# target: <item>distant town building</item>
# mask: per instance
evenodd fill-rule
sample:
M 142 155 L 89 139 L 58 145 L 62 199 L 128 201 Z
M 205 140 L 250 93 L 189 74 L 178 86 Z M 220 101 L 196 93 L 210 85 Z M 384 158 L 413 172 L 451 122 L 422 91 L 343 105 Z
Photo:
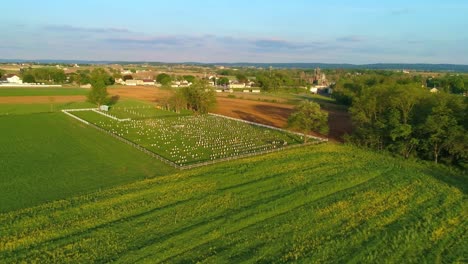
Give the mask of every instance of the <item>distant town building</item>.
M 144 84 L 143 80 L 138 80 L 130 79 L 125 81 L 125 85 L 131 86 L 144 85 Z
M 246 88 L 246 84 L 244 83 L 232 83 L 227 86 L 230 88 Z
M 148 86 L 153 86 L 155 85 L 155 81 L 151 79 L 143 79 L 143 85 Z

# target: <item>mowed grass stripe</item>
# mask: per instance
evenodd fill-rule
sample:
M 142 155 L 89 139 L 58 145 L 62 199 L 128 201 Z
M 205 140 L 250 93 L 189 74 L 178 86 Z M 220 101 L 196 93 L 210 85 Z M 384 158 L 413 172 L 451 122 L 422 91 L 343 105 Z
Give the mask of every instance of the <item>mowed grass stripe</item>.
M 456 239 L 445 240 L 452 234 L 442 232 L 436 240 L 426 234 L 444 226 L 444 220 L 462 218 L 465 207 L 463 201 L 465 196 L 458 188 L 449 186 L 421 172 L 417 165 L 381 156 L 374 157 L 369 153 L 342 146 L 320 145 L 236 161 L 145 181 L 70 200 L 68 203 L 58 202 L 0 216 L 1 232 L 7 231 L 8 236 L 0 238 L 0 259 L 12 261 L 37 261 L 104 262 L 114 260 L 124 262 L 147 261 L 189 262 L 254 261 L 279 262 L 296 260 L 319 261 L 340 261 L 355 257 L 357 261 L 375 262 L 384 256 L 398 261 L 413 257 L 425 259 L 427 249 L 438 248 L 432 256 L 438 256 L 450 246 L 461 249 L 449 256 L 452 261 L 463 257 L 464 240 Z M 421 227 L 419 218 L 436 217 L 436 221 Z M 368 241 L 380 245 L 376 248 L 360 248 Z M 337 166 L 350 163 L 354 159 L 358 160 L 340 172 Z M 390 254 L 398 250 L 409 251 L 413 254 Z M 408 239 L 417 241 L 418 245 L 408 244 Z M 402 169 L 401 164 L 408 165 L 411 169 Z M 64 232 L 62 226 L 72 226 Z M 458 224 L 466 228 L 465 221 Z M 317 166 L 310 165 L 313 160 Z

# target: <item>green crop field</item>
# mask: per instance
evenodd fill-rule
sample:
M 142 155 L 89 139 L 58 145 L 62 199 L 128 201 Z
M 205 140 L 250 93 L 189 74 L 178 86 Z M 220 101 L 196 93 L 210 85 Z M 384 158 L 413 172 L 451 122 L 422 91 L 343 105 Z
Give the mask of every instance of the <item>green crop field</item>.
M 48 263 L 91 263 L 96 262 L 141 263 L 232 263 L 247 262 L 276 263 L 297 261 L 303 263 L 381 263 L 466 263 L 468 256 L 468 215 L 466 175 L 440 167 L 418 164 L 345 146 L 330 144 L 321 144 L 238 160 L 146 180 L 86 195 L 45 204 L 36 207 L 0 214 L 0 262 L 7 263 L 27 262 Z
M 114 134 L 127 139 L 149 150 L 178 165 L 183 166 L 202 162 L 235 157 L 247 154 L 263 152 L 303 143 L 303 139 L 298 135 L 282 131 L 275 130 L 245 123 L 221 117 L 208 115 L 201 115 L 179 116 L 172 112 L 151 108 L 134 108 L 129 112 L 146 119 L 140 119 L 120 122 L 92 111 L 83 111 L 71 112 L 72 114 L 92 123 Z M 149 116 L 159 118 L 144 118 Z
M 36 205 L 47 201 L 69 197 L 75 195 L 150 177 L 166 174 L 173 171 L 173 169 L 137 150 L 119 141 L 85 125 L 75 121 L 62 113 L 30 113 L 43 110 L 42 105 L 23 105 L 19 107 L 0 105 L 0 212 Z M 1 114 L 2 110 L 8 110 L 10 114 L 6 115 Z
M 20 88 L 22 87 L 14 88 L 4 88 L 0 87 L 0 96 L 54 96 L 52 95 L 61 96 L 80 95 L 84 95 L 88 94 L 90 89 L 78 88 L 39 88 L 41 87 L 33 88 Z

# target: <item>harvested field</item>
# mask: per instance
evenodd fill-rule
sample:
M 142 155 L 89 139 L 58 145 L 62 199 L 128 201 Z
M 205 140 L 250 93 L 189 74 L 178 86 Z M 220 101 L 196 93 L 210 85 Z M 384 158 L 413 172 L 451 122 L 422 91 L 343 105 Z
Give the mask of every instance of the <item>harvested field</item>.
M 214 112 L 220 114 L 249 121 L 260 123 L 277 127 L 284 128 L 287 123 L 288 116 L 292 113 L 294 106 L 285 104 L 264 102 L 238 99 L 234 99 L 223 97 L 218 97 L 217 100 L 218 104 Z M 351 121 L 348 113 L 340 111 L 329 111 L 329 122 L 330 132 L 329 137 L 337 141 L 342 141 L 341 137 L 346 133 L 350 133 L 351 127 Z
M 128 87 L 130 86 L 118 86 L 114 88 L 108 88 L 109 95 L 118 95 L 123 98 L 130 98 L 147 101 L 156 102 L 162 98 L 167 97 L 171 95 L 171 90 L 165 90 L 154 87 L 138 86 Z

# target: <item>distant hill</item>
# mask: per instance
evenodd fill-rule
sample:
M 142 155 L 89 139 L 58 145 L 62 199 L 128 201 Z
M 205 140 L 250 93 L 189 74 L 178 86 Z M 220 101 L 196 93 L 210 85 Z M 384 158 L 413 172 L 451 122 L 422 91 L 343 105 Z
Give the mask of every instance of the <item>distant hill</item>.
M 180 64 L 212 66 L 216 65 L 220 66 L 237 67 L 259 67 L 266 68 L 270 67 L 279 68 L 291 68 L 310 69 L 319 67 L 323 69 L 360 69 L 401 70 L 434 71 L 461 72 L 468 72 L 468 65 L 454 64 L 432 64 L 418 63 L 414 64 L 398 63 L 387 63 L 365 64 L 344 64 L 322 63 L 250 63 L 246 62 L 228 63 L 219 62 L 219 63 L 182 62 L 178 63 L 170 62 L 159 62 L 137 61 L 102 61 L 80 60 L 49 60 L 45 59 L 37 60 L 2 59 L 0 58 L 0 63 L 24 63 L 29 62 L 49 64 L 93 64 L 97 65 L 110 64 L 141 64 L 160 65 L 165 64 L 176 65 Z

